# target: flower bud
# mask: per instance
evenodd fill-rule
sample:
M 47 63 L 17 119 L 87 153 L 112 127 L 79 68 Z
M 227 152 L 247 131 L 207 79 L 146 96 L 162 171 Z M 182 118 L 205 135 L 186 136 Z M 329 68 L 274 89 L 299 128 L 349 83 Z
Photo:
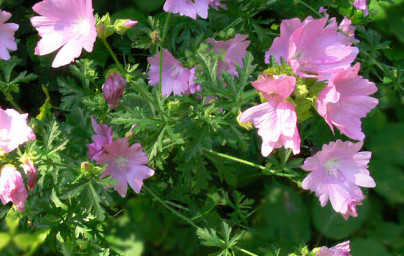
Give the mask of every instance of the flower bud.
M 37 177 L 37 171 L 33 163 L 30 159 L 25 159 L 23 163 L 23 165 L 24 173 L 27 175 L 28 179 L 28 183 L 27 187 L 31 190 L 35 188 Z
M 104 97 L 104 98 L 107 102 L 108 106 L 112 109 L 118 106 L 121 98 L 123 94 L 127 82 L 124 77 L 121 76 L 119 72 L 114 71 L 106 78 L 106 82 L 103 84 L 102 89 Z
M 18 211 L 24 211 L 25 207 L 25 202 L 28 196 L 27 190 L 26 190 L 23 179 L 20 173 L 12 166 L 9 165 L 4 167 L 1 171 L 0 180 L 0 198 L 4 205 L 11 201 L 16 205 Z
M 114 34 L 114 28 L 111 24 L 111 19 L 109 15 L 109 13 L 107 13 L 107 14 L 100 18 L 97 17 L 96 29 L 97 31 L 97 36 L 102 39 L 105 39 L 113 34 Z
M 115 31 L 119 34 L 123 34 L 124 33 L 128 30 L 134 26 L 139 22 L 137 21 L 136 21 L 128 19 L 117 19 L 114 23 L 114 27 Z

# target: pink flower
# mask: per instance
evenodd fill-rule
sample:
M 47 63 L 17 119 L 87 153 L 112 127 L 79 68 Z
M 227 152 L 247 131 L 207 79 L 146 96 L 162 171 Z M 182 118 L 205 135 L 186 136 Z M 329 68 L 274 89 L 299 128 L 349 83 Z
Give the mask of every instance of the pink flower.
M 105 152 L 104 145 L 112 143 L 113 139 L 113 133 L 112 128 L 111 128 L 104 124 L 98 124 L 94 118 L 91 118 L 92 123 L 94 130 L 97 134 L 92 136 L 94 143 L 88 144 L 89 149 L 87 153 L 89 158 L 98 162 L 99 157 Z
M 0 198 L 4 205 L 11 201 L 15 204 L 17 208 L 20 212 L 24 211 L 25 207 L 25 202 L 28 196 L 28 194 L 24 184 L 23 179 L 21 175 L 14 167 L 10 166 L 6 166 L 1 169 L 0 184 Z
M 119 103 L 124 91 L 127 84 L 127 82 L 125 78 L 121 76 L 119 72 L 114 72 L 108 76 L 105 82 L 102 87 L 104 98 L 107 102 L 107 103 L 111 110 L 119 105 Z
M 344 17 L 344 18 L 341 22 L 338 28 L 342 30 L 344 33 L 348 35 L 346 38 L 345 43 L 348 45 L 353 43 L 351 42 L 357 43 L 361 42 L 355 38 L 354 32 L 356 28 L 356 27 L 352 25 L 352 21 L 346 17 Z
M 331 248 L 324 247 L 326 246 L 321 247 L 320 251 L 315 255 L 318 256 L 351 256 L 350 253 L 350 241 L 346 241 L 346 242 L 341 243 Z
M 36 137 L 32 129 L 27 124 L 28 114 L 19 114 L 15 109 L 10 109 L 4 110 L 0 108 L 0 151 L 5 151 L 3 152 L 8 153 L 16 149 L 20 145 L 30 140 L 35 140 Z
M 261 152 L 263 156 L 267 156 L 276 148 L 284 147 L 292 149 L 294 154 L 298 154 L 300 151 L 300 137 L 296 126 L 297 122 L 297 115 L 294 107 L 290 102 L 283 100 L 288 97 L 289 97 L 294 90 L 296 85 L 296 80 L 294 77 L 286 76 L 275 76 L 265 75 L 260 77 L 257 81 L 252 83 L 255 88 L 261 91 L 268 100 L 268 102 L 249 108 L 240 115 L 239 120 L 243 123 L 251 122 L 258 129 L 258 133 L 262 138 L 262 143 Z
M 238 75 L 235 64 L 237 63 L 241 68 L 243 65 L 242 59 L 245 57 L 250 41 L 246 40 L 249 36 L 247 35 L 236 34 L 235 38 L 224 41 L 217 41 L 211 38 L 207 40 L 207 42 L 213 44 L 213 49 L 215 54 L 221 57 L 218 64 L 218 77 L 221 73 L 221 70 L 224 70 L 233 75 Z
M 7 21 L 12 17 L 11 13 L 4 11 L 0 10 L 0 59 L 8 60 L 10 59 L 10 55 L 8 51 L 9 50 L 17 50 L 17 45 L 15 41 L 14 35 L 16 30 L 18 30 L 19 26 L 18 24 L 12 23 L 4 23 Z
M 286 101 L 279 103 L 275 101 L 271 101 L 249 108 L 240 115 L 240 121 L 244 123 L 252 122 L 252 123 L 258 130 L 258 134 L 263 138 L 261 152 L 263 156 L 267 156 L 276 148 L 284 147 L 292 149 L 294 154 L 298 154 L 300 151 L 300 137 L 296 126 L 297 120 L 296 112 L 292 104 Z
M 303 77 L 309 77 L 326 78 L 332 75 L 339 69 L 344 69 L 349 68 L 359 51 L 357 47 L 352 47 L 344 34 L 338 31 L 338 27 L 334 25 L 333 19 L 331 24 L 325 27 L 328 18 L 315 19 L 308 17 L 302 23 L 299 19 L 283 20 L 281 24 L 281 36 L 274 39 L 272 46 L 266 53 L 264 62 L 269 63 L 270 54 L 274 56 L 279 63 L 282 56 L 293 69 L 294 73 Z
M 364 142 L 353 143 L 348 141 L 344 142 L 338 139 L 336 142 L 332 142 L 327 145 L 323 145 L 322 150 L 316 153 L 314 156 L 307 158 L 301 168 L 311 172 L 303 181 L 302 188 L 308 190 L 314 191 L 319 198 L 322 208 L 326 205 L 329 199 L 335 211 L 340 213 L 346 219 L 350 216 L 357 216 L 356 205 L 360 205 L 365 197 L 359 187 L 375 187 L 376 185 L 368 170 L 368 163 L 371 157 L 371 152 L 359 152 Z
M 56 68 L 73 62 L 75 58 L 79 57 L 83 48 L 90 53 L 93 49 L 93 46 L 97 36 L 96 27 L 96 21 L 93 15 L 92 0 L 44 0 L 32 6 L 34 11 L 41 15 L 32 17 L 31 21 L 33 25 L 37 30 L 42 39 L 38 43 L 34 53 L 37 55 L 45 55 L 55 51 L 61 48 L 53 62 L 52 67 Z
M 366 16 L 369 14 L 367 2 L 366 0 L 354 0 L 353 6 L 354 5 L 356 9 L 361 10 L 363 11 L 363 15 Z
M 257 81 L 251 82 L 254 87 L 258 90 L 262 92 L 263 97 L 264 97 L 268 100 L 282 101 L 284 99 L 290 96 L 294 90 L 296 85 L 296 78 L 292 76 L 280 75 L 272 75 L 264 73 L 259 77 Z
M 147 157 L 139 143 L 134 144 L 130 148 L 128 143 L 129 137 L 121 138 L 105 146 L 106 153 L 101 155 L 99 159 L 99 163 L 109 163 L 106 171 L 102 173 L 101 178 L 109 175 L 118 182 L 113 188 L 123 197 L 126 197 L 127 191 L 128 183 L 136 193 L 139 193 L 143 184 L 143 180 L 153 175 L 154 171 L 146 165 L 148 161 Z
M 194 83 L 195 75 L 195 69 L 189 69 L 185 68 L 180 64 L 178 60 L 174 58 L 170 52 L 166 48 L 163 51 L 162 80 L 162 94 L 167 97 L 172 93 L 175 95 L 182 95 L 182 93 L 192 93 L 200 90 L 200 87 Z M 159 84 L 160 64 L 160 54 L 157 54 L 153 57 L 148 57 L 148 61 L 150 64 L 150 68 L 148 74 L 150 78 L 149 82 L 151 86 L 155 86 Z
M 24 163 L 23 161 L 23 165 L 24 173 L 27 175 L 28 179 L 28 183 L 27 187 L 31 190 L 35 188 L 37 177 L 37 171 L 31 159 L 25 159 Z
M 358 75 L 360 67 L 360 63 L 358 63 L 351 69 L 345 70 L 341 70 L 333 79 L 329 81 L 328 85 L 319 93 L 316 105 L 318 113 L 322 116 L 331 128 L 333 131 L 333 125 L 337 127 L 340 131 L 340 132 L 353 139 L 358 140 L 363 140 L 365 136 L 361 129 L 361 118 L 365 117 L 370 110 L 374 108 L 378 103 L 378 99 L 367 96 L 377 91 L 375 84 L 366 79 Z
M 179 15 L 183 16 L 187 16 L 193 19 L 196 19 L 196 15 L 198 15 L 205 20 L 208 16 L 208 12 L 209 6 L 211 0 L 166 0 L 166 1 L 163 7 L 164 11 L 172 13 L 179 13 Z

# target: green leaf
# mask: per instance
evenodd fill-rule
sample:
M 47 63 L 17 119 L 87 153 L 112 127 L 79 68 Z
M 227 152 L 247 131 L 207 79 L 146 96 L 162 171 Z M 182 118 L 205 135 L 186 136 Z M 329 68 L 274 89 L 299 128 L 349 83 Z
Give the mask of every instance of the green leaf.
M 404 128 L 404 123 L 389 123 L 382 128 L 375 134 L 369 138 L 369 148 L 372 152 L 374 157 L 384 161 L 388 163 L 393 163 L 400 164 L 404 165 L 404 138 L 403 134 Z
M 340 240 L 348 238 L 352 233 L 360 229 L 367 215 L 368 207 L 369 202 L 365 200 L 363 205 L 357 206 L 358 213 L 358 217 L 351 217 L 346 221 L 340 214 L 335 212 L 329 202 L 323 209 L 318 200 L 314 200 L 312 208 L 312 217 L 314 224 L 315 228 L 328 238 L 336 240 Z
M 7 246 L 7 245 L 11 239 L 11 236 L 7 233 L 0 233 L 0 251 Z
M 387 199 L 389 202 L 401 204 L 404 203 L 404 173 L 402 169 L 398 167 L 393 165 L 389 162 L 382 161 L 378 159 L 370 160 L 370 172 L 376 183 L 375 191 Z
M 20 219 L 13 206 L 9 211 L 7 215 L 5 220 L 7 225 L 9 229 L 9 233 L 12 234 L 14 234 L 16 231 L 18 227 Z
M 41 229 L 43 230 L 38 230 L 33 233 L 25 233 L 17 234 L 13 239 L 13 240 L 19 248 L 26 252 L 24 255 L 26 256 L 31 255 L 35 252 L 40 245 L 45 241 L 47 237 L 50 232 L 50 229 Z

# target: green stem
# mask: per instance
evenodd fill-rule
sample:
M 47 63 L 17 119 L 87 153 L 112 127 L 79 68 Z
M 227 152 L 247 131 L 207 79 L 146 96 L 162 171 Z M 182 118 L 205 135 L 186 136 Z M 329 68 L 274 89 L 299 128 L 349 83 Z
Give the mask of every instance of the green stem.
M 21 113 L 25 112 L 18 106 L 18 105 L 14 100 L 13 96 L 8 92 L 7 91 L 3 91 L 4 95 L 6 96 L 6 100 L 18 111 Z
M 207 152 L 217 156 L 231 160 L 237 162 L 253 167 L 260 169 L 264 171 L 264 174 L 269 174 L 278 176 L 283 177 L 292 178 L 296 176 L 297 175 L 291 174 L 281 173 L 277 171 L 273 170 L 271 170 L 261 165 L 251 162 L 235 157 L 231 156 L 221 153 L 208 149 L 203 149 Z
M 265 167 L 251 162 L 241 159 L 231 156 L 221 153 L 208 149 L 204 149 L 205 151 L 217 156 L 231 160 L 237 162 L 247 165 L 263 170 L 267 170 L 267 168 Z
M 102 39 L 103 42 L 106 48 L 114 60 L 118 67 L 120 71 L 124 75 L 126 74 L 126 70 L 125 69 L 120 62 L 115 54 L 106 40 L 107 39 Z
M 162 205 L 178 217 L 182 219 L 192 226 L 197 229 L 199 228 L 192 220 L 185 216 L 180 213 L 170 206 L 163 200 L 157 196 L 154 192 L 145 185 L 143 185 L 142 188 L 146 190 L 149 193 Z
M 237 246 L 233 247 L 241 252 L 243 252 L 245 254 L 252 256 L 258 256 L 258 255 L 248 251 Z
M 324 17 L 323 15 L 319 13 L 319 12 L 309 5 L 303 1 L 300 0 L 298 3 L 302 4 L 304 6 L 309 9 L 314 13 L 320 17 L 322 17 L 320 18 Z

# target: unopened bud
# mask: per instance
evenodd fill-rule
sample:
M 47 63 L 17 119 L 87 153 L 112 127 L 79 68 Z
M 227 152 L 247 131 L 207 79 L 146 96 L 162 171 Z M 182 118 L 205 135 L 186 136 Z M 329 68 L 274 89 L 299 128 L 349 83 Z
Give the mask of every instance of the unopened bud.
M 23 163 L 23 167 L 22 165 L 25 174 L 27 175 L 28 181 L 27 187 L 31 190 L 35 188 L 37 177 L 37 171 L 33 163 L 30 159 L 26 159 Z
M 126 79 L 119 74 L 121 73 L 114 71 L 116 72 L 112 72 L 108 77 L 107 75 L 106 81 L 103 85 L 102 87 L 104 98 L 107 102 L 108 106 L 112 109 L 118 106 L 121 98 L 122 96 L 127 83 Z
M 119 34 L 123 34 L 124 33 L 128 30 L 134 26 L 139 22 L 137 21 L 136 21 L 128 19 L 117 19 L 114 23 L 114 27 L 115 31 Z

